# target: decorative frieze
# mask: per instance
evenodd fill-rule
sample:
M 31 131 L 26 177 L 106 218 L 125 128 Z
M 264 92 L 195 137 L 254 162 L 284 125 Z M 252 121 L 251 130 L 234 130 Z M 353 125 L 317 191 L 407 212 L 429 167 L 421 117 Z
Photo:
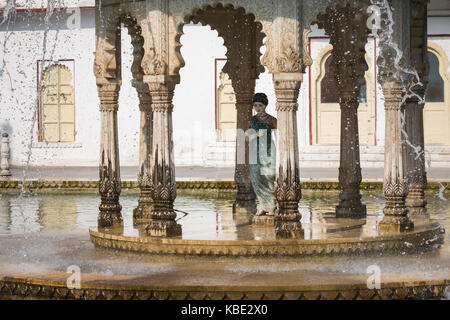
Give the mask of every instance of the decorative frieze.
M 438 225 L 433 225 L 428 228 L 412 232 L 379 236 L 361 239 L 359 237 L 355 238 L 318 239 L 314 240 L 294 239 L 260 240 L 234 240 L 230 241 L 218 240 L 155 239 L 150 237 L 131 237 L 90 230 L 91 241 L 98 247 L 152 254 L 165 254 L 207 256 L 285 256 L 312 257 L 344 255 L 379 254 L 396 252 L 415 253 L 431 249 L 443 241 L 442 228 Z M 287 233 L 294 231 L 286 228 Z
M 108 283 L 98 283 L 94 285 L 84 286 L 79 289 L 67 289 L 67 281 L 61 281 L 11 277 L 0 279 L 0 298 L 9 299 L 29 299 L 104 300 L 208 300 L 224 300 L 228 299 L 239 300 L 345 300 L 416 299 L 444 299 L 447 289 L 450 285 L 450 280 L 420 280 L 406 283 L 402 282 L 382 283 L 380 289 L 368 289 L 366 283 L 348 285 L 314 288 L 309 285 L 305 287 L 299 286 L 295 288 L 281 289 L 268 286 L 264 288 L 237 287 L 233 288 L 214 287 L 202 288 L 198 286 L 190 287 L 144 287 L 134 288 L 121 285 L 112 285 Z

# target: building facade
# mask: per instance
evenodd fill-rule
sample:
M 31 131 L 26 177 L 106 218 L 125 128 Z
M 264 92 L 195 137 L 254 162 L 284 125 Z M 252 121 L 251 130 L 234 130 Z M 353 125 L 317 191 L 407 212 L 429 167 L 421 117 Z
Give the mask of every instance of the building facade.
M 10 134 L 11 148 L 11 165 L 16 166 L 97 166 L 99 162 L 100 126 L 99 101 L 93 72 L 95 44 L 95 1 L 66 1 L 56 9 L 44 1 L 24 2 L 23 7 L 18 0 L 15 9 L 9 10 L 3 3 L 3 22 L 0 26 L 0 64 L 0 131 Z M 229 76 L 221 70 L 225 63 L 226 49 L 221 38 L 210 27 L 192 23 L 184 26 L 181 53 L 186 63 L 180 72 L 181 81 L 174 91 L 173 129 L 175 164 L 179 166 L 234 166 L 236 116 L 235 97 Z M 308 48 L 314 63 L 307 68 L 300 92 L 297 115 L 300 167 L 339 167 L 340 111 L 330 58 L 332 48 L 324 31 L 314 26 L 307 38 Z M 426 155 L 427 166 L 450 168 L 450 1 L 437 0 L 430 2 L 428 16 L 428 57 L 430 65 L 430 79 L 424 112 Z M 384 100 L 381 87 L 377 82 L 377 39 L 371 36 L 366 47 L 366 61 L 369 67 L 360 93 L 359 120 L 362 167 L 383 167 L 384 149 Z M 138 166 L 139 142 L 139 105 L 136 89 L 131 85 L 132 75 L 130 70 L 133 60 L 131 38 L 123 26 L 122 39 L 122 86 L 120 91 L 118 116 L 120 161 L 122 166 Z M 268 112 L 276 117 L 274 92 L 271 75 L 265 71 L 256 82 L 256 92 L 266 92 L 269 98 Z

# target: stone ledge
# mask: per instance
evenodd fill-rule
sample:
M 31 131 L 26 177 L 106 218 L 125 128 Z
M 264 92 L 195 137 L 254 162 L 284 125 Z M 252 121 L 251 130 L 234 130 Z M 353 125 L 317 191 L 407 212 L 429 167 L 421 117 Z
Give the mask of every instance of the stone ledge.
M 86 180 L 31 180 L 25 182 L 23 189 L 27 192 L 46 192 L 50 191 L 63 192 L 73 192 L 78 191 L 97 192 L 98 186 L 98 181 Z M 228 191 L 235 191 L 235 181 L 176 181 L 176 187 L 180 190 L 205 190 Z M 305 181 L 300 184 L 303 190 L 340 190 L 339 182 L 328 181 Z M 12 180 L 0 180 L 0 192 L 20 192 L 22 189 L 22 181 Z M 135 193 L 139 192 L 137 181 L 121 181 L 122 191 Z M 382 182 L 362 182 L 360 190 L 382 190 Z M 444 185 L 450 185 L 450 182 L 429 182 L 427 186 L 427 190 L 439 190 Z
M 210 256 L 295 256 L 303 257 L 318 256 L 353 255 L 393 252 L 415 253 L 431 249 L 442 242 L 442 230 L 439 224 L 433 224 L 422 230 L 393 235 L 364 238 L 340 238 L 309 240 L 284 239 L 280 240 L 191 240 L 168 238 L 133 237 L 89 230 L 91 242 L 97 247 L 109 249 L 152 254 L 185 255 Z
M 381 284 L 381 289 L 368 289 L 366 284 L 321 285 L 317 286 L 268 287 L 188 286 L 171 286 L 163 287 L 116 285 L 104 283 L 85 284 L 79 289 L 68 289 L 65 281 L 43 280 L 14 277 L 4 277 L 0 282 L 0 299 L 43 299 L 66 300 L 194 300 L 225 300 L 229 299 L 236 300 L 360 300 L 437 299 L 444 298 L 446 290 L 450 285 L 450 280 L 418 280 L 410 282 L 389 282 Z

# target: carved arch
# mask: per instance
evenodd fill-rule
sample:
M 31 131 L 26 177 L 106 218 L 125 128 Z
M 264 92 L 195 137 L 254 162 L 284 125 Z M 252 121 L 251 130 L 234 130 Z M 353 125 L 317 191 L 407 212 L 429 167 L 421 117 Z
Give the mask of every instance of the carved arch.
M 264 67 L 261 65 L 260 58 L 261 54 L 260 49 L 263 45 L 266 45 L 266 55 L 271 51 L 267 42 L 272 22 L 272 10 L 273 4 L 261 3 L 258 7 L 257 2 L 252 0 L 236 1 L 207 1 L 187 1 L 184 8 L 171 8 L 171 13 L 174 17 L 175 23 L 175 41 L 174 45 L 179 61 L 178 65 L 174 66 L 171 71 L 177 73 L 180 68 L 184 66 L 184 61 L 180 52 L 181 46 L 180 39 L 183 34 L 183 26 L 191 21 L 198 22 L 203 25 L 208 24 L 214 30 L 218 31 L 219 35 L 224 39 L 224 44 L 227 48 L 230 55 L 232 50 L 230 43 L 233 39 L 227 36 L 227 31 L 218 23 L 214 23 L 214 20 L 205 16 L 213 14 L 219 11 L 227 10 L 230 14 L 239 16 L 249 20 L 256 26 L 256 51 L 254 57 L 258 66 L 257 74 L 264 71 Z M 262 44 L 264 39 L 266 39 L 266 43 Z M 236 27 L 241 27 L 237 23 Z M 204 17 L 199 19 L 200 15 Z
M 262 31 L 263 27 L 261 23 L 256 20 L 254 13 L 247 13 L 243 7 L 235 7 L 231 4 L 224 4 L 218 2 L 212 5 L 208 4 L 195 8 L 189 13 L 184 16 L 182 22 L 178 24 L 175 39 L 175 50 L 179 63 L 175 63 L 171 72 L 178 74 L 180 69 L 184 66 L 184 60 L 181 54 L 181 44 L 180 39 L 183 34 L 183 28 L 186 23 L 192 22 L 210 26 L 212 30 L 217 31 L 219 36 L 224 39 L 224 45 L 227 49 L 226 57 L 228 58 L 223 70 L 232 78 L 237 79 L 247 78 L 255 80 L 264 69 L 261 63 L 261 54 L 260 49 L 263 45 L 263 41 L 265 35 Z
M 435 54 L 438 58 L 440 63 L 440 71 L 441 77 L 447 79 L 447 81 L 446 82 L 450 84 L 450 69 L 449 71 L 450 64 L 449 59 L 444 49 L 439 45 L 430 40 L 429 42 L 428 40 L 428 51 L 430 51 Z
M 450 64 L 448 56 L 443 48 L 435 42 L 429 39 L 427 51 L 435 55 L 439 63 L 439 74 L 443 80 L 444 98 L 444 102 L 425 102 L 424 117 L 425 145 L 448 145 L 450 141 L 450 130 L 448 125 L 450 122 L 450 109 L 449 105 L 450 97 L 450 69 L 449 71 Z M 445 122 L 440 124 L 434 123 L 433 120 L 427 119 L 428 112 L 440 114 L 440 121 L 444 120 Z M 429 129 L 433 126 L 434 130 L 433 134 Z M 441 129 L 438 134 L 436 131 L 437 127 Z M 439 137 L 434 136 L 439 134 Z
M 329 56 L 331 56 L 333 47 L 331 44 L 327 44 L 324 48 L 321 49 L 317 55 L 313 60 L 313 64 L 315 71 L 315 76 L 313 77 L 311 82 L 315 84 L 323 78 L 324 65 Z M 366 62 L 368 66 L 368 70 L 365 73 L 365 77 L 367 84 L 369 79 L 373 84 L 375 80 L 371 71 L 373 67 L 373 64 L 371 58 L 366 51 L 365 58 Z M 369 88 L 367 88 L 368 92 L 369 93 Z M 316 92 L 313 89 L 312 92 Z
M 116 80 L 121 80 L 121 30 L 120 25 L 123 23 L 132 39 L 133 53 L 134 58 L 131 69 L 133 76 L 133 82 L 142 82 L 143 72 L 141 65 L 142 59 L 145 54 L 144 47 L 144 38 L 142 34 L 142 29 L 139 22 L 146 19 L 142 17 L 139 6 L 128 9 L 122 5 L 115 5 L 99 8 L 97 9 L 96 34 L 97 42 L 96 47 L 94 67 L 94 73 L 97 78 Z
M 148 92 L 148 86 L 144 85 L 143 78 L 142 60 L 145 55 L 144 44 L 144 39 L 140 22 L 142 19 L 142 13 L 138 13 L 141 7 L 135 7 L 128 9 L 121 6 L 113 6 L 102 8 L 103 13 L 103 17 L 97 20 L 102 23 L 97 28 L 97 50 L 94 65 L 94 73 L 96 77 L 108 81 L 114 80 L 121 81 L 121 63 L 122 59 L 121 40 L 121 30 L 120 25 L 123 23 L 131 37 L 131 42 L 133 49 L 133 60 L 131 68 L 132 78 L 132 84 L 136 89 L 139 96 Z

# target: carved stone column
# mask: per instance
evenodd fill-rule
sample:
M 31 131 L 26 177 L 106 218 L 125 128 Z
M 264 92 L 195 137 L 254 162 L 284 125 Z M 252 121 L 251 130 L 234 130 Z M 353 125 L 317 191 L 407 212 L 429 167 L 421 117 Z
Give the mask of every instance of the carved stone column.
M 425 189 L 427 184 L 426 169 L 425 165 L 424 124 L 423 110 L 425 101 L 425 89 L 427 86 L 429 69 L 427 36 L 428 32 L 427 20 L 428 16 L 427 11 L 427 1 L 416 1 L 411 4 L 412 18 L 410 30 L 410 59 L 414 69 L 417 73 L 420 79 L 414 79 L 416 83 L 412 89 L 414 94 L 406 100 L 405 115 L 405 127 L 408 137 L 406 160 L 408 183 L 408 193 L 406 202 L 409 218 L 429 218 L 426 208 L 427 202 L 425 196 Z M 421 85 L 417 82 L 421 81 Z
M 326 13 L 317 15 L 319 28 L 323 28 L 330 37 L 330 42 L 333 46 L 332 55 L 333 61 L 332 66 L 335 72 L 341 111 L 340 150 L 340 157 L 339 180 L 342 190 L 340 194 L 340 202 L 336 209 L 336 217 L 366 217 L 366 206 L 361 203 L 360 184 L 362 180 L 360 161 L 359 134 L 358 129 L 358 112 L 360 89 L 365 80 L 364 75 L 368 68 L 365 58 L 365 48 L 369 31 L 367 27 L 368 14 L 365 7 L 353 2 L 343 3 L 338 3 L 327 8 Z
M 146 227 L 147 233 L 151 236 L 167 237 L 180 236 L 182 233 L 181 226 L 175 222 L 176 214 L 173 208 L 173 203 L 176 197 L 175 170 L 173 151 L 173 139 L 172 116 L 173 105 L 172 100 L 174 91 L 175 83 L 167 79 L 165 82 L 147 81 L 149 88 L 152 102 L 153 120 L 153 137 L 150 161 L 151 183 L 153 207 L 150 224 Z M 155 81 L 164 76 L 148 76 L 148 78 L 155 78 Z
M 100 157 L 99 178 L 100 176 L 99 186 L 99 190 L 101 197 L 101 203 L 99 207 L 98 227 L 110 227 L 122 224 L 121 206 L 119 202 L 119 198 L 121 190 L 120 179 L 119 147 L 118 142 L 118 124 L 117 120 L 118 100 L 120 86 L 120 82 L 113 83 L 97 84 L 100 101 L 101 122 Z
M 303 230 L 301 224 L 301 215 L 298 209 L 298 205 L 301 198 L 301 190 L 299 168 L 299 154 L 297 124 L 298 97 L 303 75 L 302 73 L 280 73 L 273 76 L 274 80 L 275 91 L 277 99 L 276 107 L 277 111 L 278 139 L 277 158 L 277 169 L 275 186 L 276 198 L 278 205 L 278 211 L 275 222 L 275 230 L 277 237 L 286 238 L 303 238 Z
M 358 94 L 354 92 L 340 92 L 341 122 L 340 149 L 339 181 L 342 188 L 339 198 L 340 202 L 336 209 L 336 217 L 362 217 L 366 216 L 366 206 L 361 203 L 360 185 L 362 180 L 360 161 L 359 134 L 358 127 Z
M 402 83 L 398 81 L 392 80 L 382 83 L 383 91 L 385 99 L 385 145 L 384 184 L 383 188 L 386 201 L 383 220 L 379 224 L 379 230 L 382 232 L 400 232 L 413 230 L 414 225 L 407 215 L 407 210 L 405 205 L 406 187 L 406 182 L 404 174 L 404 169 L 405 149 L 401 141 L 404 139 L 402 131 L 402 114 L 404 107 L 402 103 L 404 94 Z
M 341 122 L 340 149 L 339 181 L 342 188 L 339 198 L 340 202 L 336 209 L 336 217 L 362 217 L 366 216 L 366 206 L 361 203 L 360 185 L 362 180 L 360 161 L 359 134 L 358 127 L 358 94 L 354 92 L 340 92 Z
M 406 199 L 406 204 L 409 217 L 421 218 L 427 218 L 425 191 L 427 181 L 425 163 L 424 140 L 424 120 L 423 116 L 424 100 L 425 90 L 416 93 L 420 96 L 415 96 L 407 99 L 405 109 L 405 127 L 409 140 L 406 146 L 406 175 L 408 183 L 408 193 Z
M 133 212 L 134 222 L 145 221 L 151 219 L 153 206 L 152 191 L 152 173 L 150 168 L 152 152 L 153 130 L 153 116 L 150 93 L 142 88 L 138 88 L 140 115 L 140 138 L 139 161 L 139 165 L 138 182 L 140 190 L 140 195 L 138 201 L 138 207 Z
M 251 88 L 246 91 L 237 89 L 235 89 L 236 98 L 237 120 L 236 149 L 235 168 L 236 196 L 236 200 L 233 206 L 233 212 L 238 213 L 255 213 L 257 209 L 255 199 L 256 197 L 250 180 L 249 151 L 249 144 L 245 137 L 245 132 L 248 128 L 248 124 L 251 120 L 252 116 L 252 102 L 254 91 L 255 80 L 247 80 L 252 83 Z

